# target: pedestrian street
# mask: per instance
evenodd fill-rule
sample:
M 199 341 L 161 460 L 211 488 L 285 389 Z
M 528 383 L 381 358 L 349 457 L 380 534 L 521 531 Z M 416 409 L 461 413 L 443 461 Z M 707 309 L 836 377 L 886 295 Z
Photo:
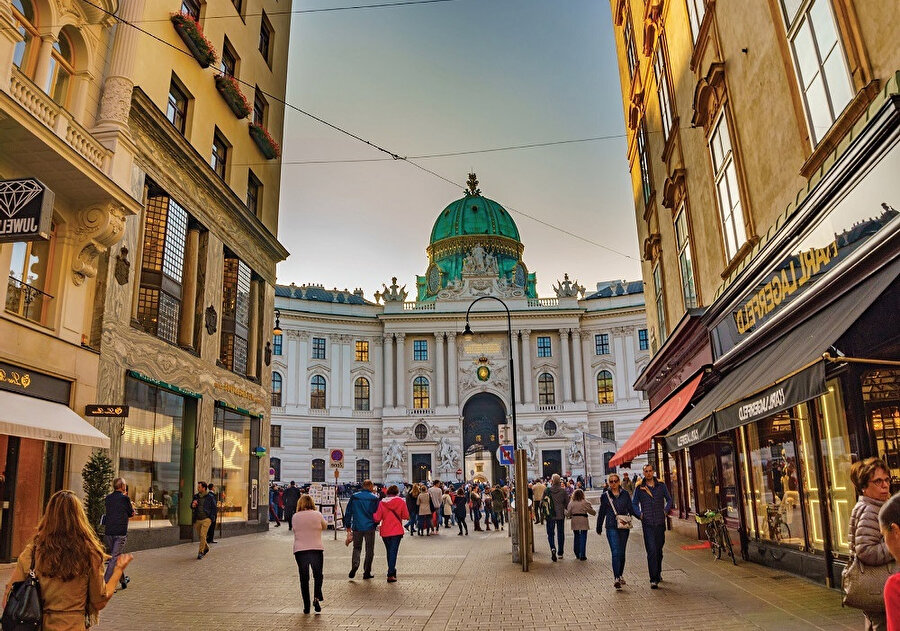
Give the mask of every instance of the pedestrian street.
M 222 539 L 203 560 L 196 560 L 196 543 L 136 552 L 128 573 L 133 580 L 127 590 L 118 592 L 101 615 L 98 631 L 196 629 L 267 631 L 303 629 L 412 630 L 539 629 L 809 629 L 832 630 L 861 628 L 862 619 L 859 611 L 841 608 L 839 593 L 807 580 L 756 564 L 714 561 L 709 550 L 682 550 L 695 542 L 667 532 L 662 588 L 650 591 L 639 526 L 630 536 L 625 574 L 627 587 L 615 593 L 606 537 L 589 532 L 586 563 L 573 558 L 571 530 L 567 534 L 565 558 L 552 564 L 542 526 L 535 526 L 536 554 L 530 573 L 510 561 L 510 541 L 506 531 L 457 536 L 455 527 L 429 537 L 405 536 L 400 549 L 397 584 L 387 584 L 383 543 L 377 538 L 373 580 L 348 579 L 351 549 L 344 545 L 344 533 L 325 532 L 325 573 L 323 613 L 303 615 L 291 532 L 284 526 L 263 533 Z M 7 581 L 9 565 L 1 577 Z

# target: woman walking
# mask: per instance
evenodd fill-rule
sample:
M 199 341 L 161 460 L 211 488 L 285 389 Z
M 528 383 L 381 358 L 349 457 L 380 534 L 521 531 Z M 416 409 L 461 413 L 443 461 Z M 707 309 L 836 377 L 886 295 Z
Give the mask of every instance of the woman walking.
M 432 520 L 431 497 L 426 487 L 420 484 L 417 499 L 418 514 L 419 518 L 418 525 L 418 535 L 423 536 L 423 529 L 426 533 L 426 536 L 430 536 L 432 528 Z
M 574 552 L 577 559 L 586 561 L 586 550 L 587 532 L 589 528 L 589 522 L 588 515 L 597 515 L 590 502 L 585 499 L 585 495 L 583 489 L 576 489 L 566 510 L 566 514 L 571 518 L 571 525 L 574 537 Z
M 495 530 L 498 529 L 503 530 L 505 522 L 504 516 L 505 500 L 505 496 L 499 484 L 496 484 L 490 494 L 492 511 L 492 519 Z
M 444 524 L 444 528 L 449 528 L 451 524 L 453 501 L 451 497 L 449 489 L 444 489 L 442 497 L 442 513 Z
M 405 502 L 398 497 L 399 489 L 395 484 L 387 488 L 386 497 L 379 502 L 378 507 L 373 517 L 374 521 L 381 524 L 380 531 L 386 549 L 387 563 L 387 582 L 392 583 L 397 582 L 396 564 L 399 548 L 404 533 L 403 520 L 409 519 L 410 515 Z
M 408 514 L 408 520 L 406 526 L 411 535 L 415 535 L 415 531 L 417 526 L 418 516 L 418 505 L 417 500 L 419 492 L 416 484 L 408 485 L 405 501 Z
M 892 558 L 879 525 L 878 516 L 880 510 L 890 496 L 890 474 L 887 465 L 882 459 L 869 458 L 852 464 L 850 471 L 850 477 L 859 495 L 858 502 L 851 511 L 848 537 L 851 557 L 855 557 L 863 566 L 877 567 L 890 563 Z M 885 609 L 875 611 L 864 611 L 866 631 L 883 631 L 888 628 Z
M 491 531 L 490 523 L 494 520 L 493 505 L 490 491 L 487 489 L 482 489 L 482 496 L 484 512 L 484 523 L 486 531 Z
M 454 501 L 454 514 L 459 530 L 459 536 L 463 536 L 464 529 L 466 537 L 468 534 L 468 529 L 466 521 L 466 516 L 468 500 L 468 495 L 462 486 L 457 489 Z
M 612 567 L 614 578 L 614 587 L 619 590 L 625 583 L 624 572 L 626 548 L 630 531 L 629 528 L 620 528 L 618 523 L 617 516 L 633 516 L 634 512 L 631 497 L 628 491 L 622 488 L 618 474 L 611 474 L 607 480 L 609 489 L 601 497 L 596 528 L 597 535 L 601 534 L 604 526 L 606 527 L 608 541 L 612 556 Z
M 321 611 L 320 602 L 325 601 L 322 593 L 323 579 L 324 549 L 321 532 L 327 529 L 327 524 L 323 515 L 316 510 L 314 501 L 310 495 L 306 494 L 301 496 L 298 502 L 298 511 L 292 516 L 292 528 L 294 535 L 293 551 L 298 568 L 305 615 L 310 613 L 309 573 L 311 568 L 314 581 L 314 596 L 312 604 L 317 613 Z
M 13 583 L 23 581 L 32 569 L 40 582 L 43 616 L 42 625 L 43 631 L 84 631 L 86 614 L 93 618 L 106 606 L 122 577 L 124 570 L 134 557 L 130 554 L 119 554 L 110 579 L 104 583 L 104 550 L 88 521 L 81 503 L 72 491 L 62 490 L 55 493 L 50 499 L 32 540 L 20 554 L 4 594 L 3 603 L 5 608 Z
M 483 531 L 480 525 L 482 501 L 480 492 L 477 486 L 473 486 L 470 496 L 473 516 L 474 531 Z

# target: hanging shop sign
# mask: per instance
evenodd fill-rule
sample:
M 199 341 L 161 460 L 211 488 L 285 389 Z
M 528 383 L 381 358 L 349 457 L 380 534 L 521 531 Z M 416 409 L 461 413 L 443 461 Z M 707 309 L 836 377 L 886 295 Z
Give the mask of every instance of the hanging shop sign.
M 10 180 L 0 180 L 0 242 L 9 242 L 43 240 L 49 239 L 51 227 L 54 193 L 39 181 L 33 178 Z
M 0 389 L 67 405 L 69 403 L 71 383 L 65 380 L 53 377 L 4 362 L 0 362 Z
M 126 418 L 129 416 L 129 406 L 125 405 L 85 405 L 85 416 L 88 417 Z

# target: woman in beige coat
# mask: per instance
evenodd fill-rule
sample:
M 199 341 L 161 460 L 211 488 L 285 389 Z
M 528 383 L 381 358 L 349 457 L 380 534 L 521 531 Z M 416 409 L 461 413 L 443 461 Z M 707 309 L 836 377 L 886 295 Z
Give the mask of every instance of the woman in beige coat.
M 576 489 L 566 510 L 566 515 L 571 518 L 571 525 L 574 536 L 574 550 L 576 558 L 583 561 L 587 561 L 586 554 L 586 548 L 587 532 L 589 528 L 589 522 L 588 515 L 596 515 L 596 511 L 586 499 L 582 489 Z
M 417 501 L 419 520 L 418 529 L 418 533 L 421 537 L 424 529 L 429 537 L 432 529 L 432 519 L 431 496 L 424 485 L 420 485 L 420 490 Z

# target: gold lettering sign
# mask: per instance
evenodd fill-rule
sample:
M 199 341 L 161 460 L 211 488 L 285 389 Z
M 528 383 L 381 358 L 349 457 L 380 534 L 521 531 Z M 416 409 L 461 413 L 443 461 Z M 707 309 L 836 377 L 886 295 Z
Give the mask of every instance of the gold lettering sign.
M 500 342 L 473 342 L 464 343 L 464 352 L 469 355 L 495 355 L 501 353 L 502 350 Z
M 258 404 L 263 404 L 263 399 L 252 392 L 242 389 L 230 384 L 222 382 L 215 382 L 213 387 L 235 395 L 241 398 Z
M 24 389 L 27 389 L 31 384 L 31 376 L 27 373 L 20 373 L 16 371 L 11 371 L 8 373 L 4 370 L 0 368 L 0 381 L 8 383 L 12 385 L 20 386 Z

